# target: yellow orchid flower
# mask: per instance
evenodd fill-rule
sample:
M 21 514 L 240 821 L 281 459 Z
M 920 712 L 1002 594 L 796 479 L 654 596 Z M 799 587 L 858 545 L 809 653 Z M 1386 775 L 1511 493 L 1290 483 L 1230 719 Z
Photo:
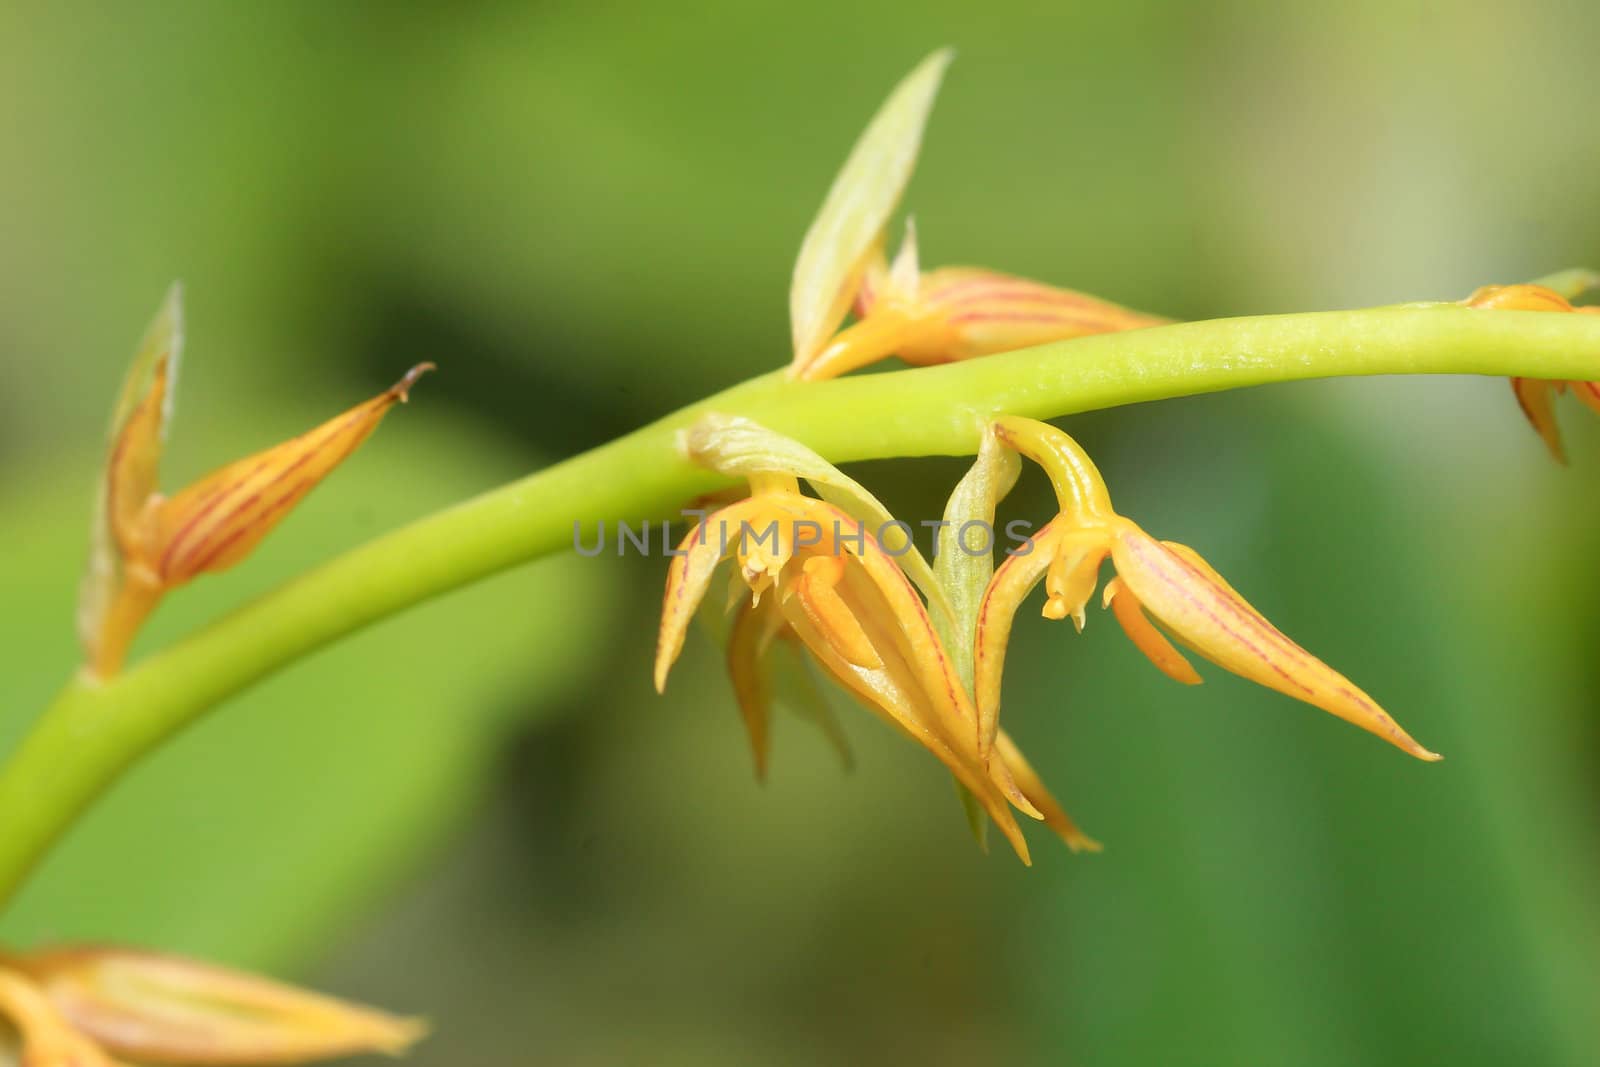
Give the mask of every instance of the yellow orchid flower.
M 1184 684 L 1198 684 L 1201 677 L 1154 623 L 1159 623 L 1184 645 L 1227 670 L 1329 712 L 1386 739 L 1411 755 L 1428 761 L 1442 758 L 1419 745 L 1366 693 L 1280 632 L 1189 547 L 1154 539 L 1133 522 L 1115 512 L 1098 470 L 1071 437 L 1044 422 L 1009 416 L 994 421 L 993 431 L 1003 443 L 1042 466 L 1057 492 L 1060 513 L 997 568 L 979 610 L 974 636 L 976 672 L 975 693 L 980 725 L 980 749 L 987 757 L 996 750 L 1003 662 L 1013 617 L 1025 596 L 1043 579 L 1048 593 L 1043 615 L 1054 620 L 1071 617 L 1081 631 L 1086 603 L 1097 585 L 1100 565 L 1109 556 L 1117 571 L 1102 597 L 1132 641 L 1163 672 Z
M 1567 461 L 1553 407 L 1554 398 L 1568 389 L 1595 413 L 1600 414 L 1600 381 L 1553 381 L 1524 378 L 1511 378 L 1511 386 L 1522 411 L 1541 438 L 1556 461 L 1565 465 Z M 1567 296 L 1546 285 L 1536 283 L 1481 287 L 1462 303 L 1478 309 L 1571 312 L 1600 315 L 1600 306 L 1573 307 Z M 1573 272 L 1570 287 L 1571 296 L 1575 297 L 1600 283 L 1600 278 L 1585 272 Z
M 91 673 L 102 678 L 118 672 L 136 631 L 165 593 L 203 573 L 225 570 L 242 560 L 311 490 L 362 443 L 392 406 L 407 399 L 409 388 L 432 364 L 414 366 L 396 385 L 305 434 L 227 465 L 168 498 L 158 491 L 157 476 L 182 349 L 181 292 L 174 286 L 141 344 L 114 409 L 107 458 L 93 531 L 91 557 L 80 600 L 79 629 Z
M 0 958 L 0 1015 L 16 1029 L 26 1067 L 116 1067 L 122 1057 L 137 1062 L 206 1065 L 260 1065 L 297 1064 L 368 1053 L 400 1054 L 421 1038 L 426 1029 L 421 1023 L 297 989 L 259 977 L 181 958 L 125 948 L 65 948 Z
M 930 570 L 883 507 L 866 490 L 802 446 L 742 419 L 707 416 L 684 436 L 683 451 L 693 462 L 749 481 L 751 496 L 704 515 L 682 542 L 669 569 L 655 664 L 655 685 L 660 692 L 682 648 L 690 620 L 702 601 L 721 561 L 734 560 L 736 581 L 749 591 L 752 601 L 735 623 L 729 638 L 729 664 L 759 769 L 764 769 L 770 687 L 760 672 L 760 658 L 779 637 L 796 640 L 823 671 L 880 717 L 934 754 L 1001 829 L 1025 863 L 1030 854 L 1010 807 L 1045 821 L 1073 847 L 1090 847 L 1007 738 L 999 743 L 1000 759 L 979 758 L 976 710 L 912 578 L 918 578 L 938 614 L 950 614 Z M 807 497 L 799 489 L 802 478 L 824 498 Z
M 1141 328 L 1170 321 L 1130 310 L 1085 294 L 978 268 L 945 268 L 922 274 L 919 268 L 914 227 L 908 223 L 905 241 L 892 267 L 884 263 L 885 234 L 912 172 L 933 101 L 953 53 L 946 48 L 928 57 L 897 86 L 855 145 L 803 241 L 791 284 L 790 305 L 794 350 L 789 376 L 805 381 L 835 377 L 892 355 L 918 365 L 949 362 L 1095 333 Z M 834 337 L 834 333 L 852 306 L 859 321 Z

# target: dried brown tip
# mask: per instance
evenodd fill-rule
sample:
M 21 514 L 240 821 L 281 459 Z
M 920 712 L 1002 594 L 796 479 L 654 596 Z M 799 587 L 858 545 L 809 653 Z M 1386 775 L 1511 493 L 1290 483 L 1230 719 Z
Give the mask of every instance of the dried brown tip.
M 423 374 L 437 370 L 436 364 L 430 361 L 425 361 L 414 366 L 404 375 L 402 379 L 388 390 L 388 394 L 403 403 L 408 401 L 410 389 Z

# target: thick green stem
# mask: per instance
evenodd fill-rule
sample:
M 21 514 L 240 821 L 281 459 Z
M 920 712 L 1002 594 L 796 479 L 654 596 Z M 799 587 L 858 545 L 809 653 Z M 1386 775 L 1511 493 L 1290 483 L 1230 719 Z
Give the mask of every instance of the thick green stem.
M 679 504 L 718 483 L 715 477 L 686 463 L 674 445 L 675 434 L 707 409 L 746 416 L 804 442 L 833 461 L 976 452 L 984 416 L 1007 413 L 1047 418 L 1124 404 L 1289 380 L 1350 375 L 1450 373 L 1600 380 L 1600 317 L 1470 310 L 1453 305 L 1419 305 L 1370 310 L 1208 321 L 1084 338 L 959 364 L 801 385 L 770 374 L 696 404 L 611 443 L 381 537 L 307 574 L 104 683 L 77 679 L 64 690 L 0 772 L 0 902 L 4 902 L 79 813 L 139 757 L 212 706 L 284 665 L 375 620 L 508 567 L 569 547 L 575 526 L 671 515 Z

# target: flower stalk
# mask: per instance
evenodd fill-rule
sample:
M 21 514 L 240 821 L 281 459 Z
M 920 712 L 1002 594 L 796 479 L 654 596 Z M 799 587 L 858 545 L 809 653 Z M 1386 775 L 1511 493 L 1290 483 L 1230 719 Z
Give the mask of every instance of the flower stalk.
M 574 523 L 668 517 L 686 500 L 728 482 L 684 459 L 674 439 L 708 410 L 743 416 L 803 441 L 829 461 L 977 453 L 987 419 L 1003 414 L 1050 418 L 1126 404 L 1277 382 L 1356 375 L 1460 374 L 1564 380 L 1600 379 L 1600 316 L 1470 309 L 1453 304 L 1420 304 L 1386 308 L 1193 322 L 1085 337 L 966 362 L 814 383 L 789 382 L 779 372 L 749 381 L 614 441 L 378 538 L 331 561 L 104 682 L 80 676 L 68 684 L 0 771 L 0 811 L 6 812 L 6 833 L 0 836 L 0 904 L 5 901 L 80 812 L 146 752 L 218 703 L 295 660 L 381 618 L 505 569 L 567 548 Z

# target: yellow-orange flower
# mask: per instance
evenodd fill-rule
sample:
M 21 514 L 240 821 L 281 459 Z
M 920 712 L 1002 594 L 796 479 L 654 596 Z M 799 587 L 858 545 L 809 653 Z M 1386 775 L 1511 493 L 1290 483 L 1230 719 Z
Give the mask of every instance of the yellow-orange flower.
M 906 241 L 892 268 L 878 263 L 867 270 L 855 299 L 856 322 L 835 336 L 812 360 L 795 366 L 791 372 L 803 381 L 833 378 L 892 355 L 916 366 L 953 362 L 1091 334 L 1139 329 L 1172 321 L 1135 311 L 1086 294 L 982 268 L 950 267 L 920 273 L 917 265 L 914 230 L 908 230 Z
M 1555 459 L 1564 465 L 1567 461 L 1554 409 L 1554 398 L 1569 389 L 1591 410 L 1600 415 L 1600 382 L 1511 378 L 1511 385 L 1520 407 Z M 1467 306 L 1479 309 L 1568 312 L 1600 314 L 1600 306 L 1574 307 L 1562 293 L 1539 283 L 1481 287 L 1464 302 Z M 1576 272 L 1573 296 L 1577 296 L 1600 280 L 1585 272 Z
M 183 338 L 180 291 L 174 286 L 141 344 L 114 410 L 107 459 L 95 518 L 91 556 L 80 603 L 79 626 L 91 673 L 103 677 L 116 673 L 139 626 L 165 593 L 203 573 L 221 571 L 239 562 L 320 482 L 371 434 L 390 407 L 406 400 L 410 386 L 433 364 L 419 364 L 388 390 L 300 436 L 227 465 L 168 498 L 158 491 L 158 468 L 171 409 Z
M 892 268 L 884 264 L 885 235 L 915 164 L 925 125 L 951 53 L 945 49 L 928 57 L 896 87 L 855 145 L 806 235 L 795 266 L 790 297 L 794 352 L 789 374 L 804 381 L 832 378 L 895 354 L 914 365 L 949 362 L 1095 333 L 1141 328 L 1167 321 L 1077 292 L 978 268 L 946 268 L 923 274 L 919 269 L 914 228 L 908 223 L 906 240 Z M 859 322 L 833 336 L 853 305 Z
M 120 948 L 82 947 L 0 957 L 0 1017 L 10 1022 L 17 1033 L 25 1067 L 115 1067 L 121 1060 L 207 1066 L 297 1064 L 367 1053 L 399 1054 L 420 1039 L 427 1029 L 421 1023 L 290 987 L 264 978 L 179 957 Z
M 1071 438 L 1050 425 L 1025 418 L 1003 417 L 993 424 L 998 439 L 1039 464 L 1048 474 L 1059 498 L 1060 513 L 996 570 L 979 611 L 974 638 L 976 669 L 975 692 L 982 752 L 994 752 L 999 718 L 1002 668 L 1013 616 L 1028 593 L 1042 578 L 1046 585 L 1045 617 L 1070 618 L 1082 629 L 1086 604 L 1096 587 L 1100 565 L 1109 556 L 1117 572 L 1102 597 L 1130 638 L 1162 672 L 1185 684 L 1198 684 L 1200 676 L 1154 623 L 1159 623 L 1182 643 L 1223 668 L 1329 712 L 1386 739 L 1412 755 L 1429 761 L 1441 758 L 1416 743 L 1369 695 L 1280 632 L 1189 547 L 1154 539 L 1132 521 L 1116 513 L 1097 469 Z
M 735 561 L 735 577 L 752 599 L 730 634 L 729 661 L 759 768 L 765 765 L 767 707 L 772 695 L 758 668 L 761 654 L 781 634 L 792 634 L 825 673 L 893 726 L 934 754 L 997 824 L 1025 863 L 1030 854 L 1010 807 L 1046 821 L 1073 847 L 1094 847 L 1070 821 L 1008 739 L 998 742 L 999 758 L 980 758 L 975 708 L 912 578 L 920 579 L 939 612 L 948 611 L 926 565 L 872 495 L 804 447 L 745 421 L 709 416 L 687 434 L 684 444 L 687 456 L 704 466 L 748 479 L 752 495 L 704 516 L 683 541 L 669 570 L 655 664 L 655 683 L 660 690 L 681 650 L 689 623 L 724 558 Z M 801 494 L 800 479 L 805 478 L 825 499 Z

